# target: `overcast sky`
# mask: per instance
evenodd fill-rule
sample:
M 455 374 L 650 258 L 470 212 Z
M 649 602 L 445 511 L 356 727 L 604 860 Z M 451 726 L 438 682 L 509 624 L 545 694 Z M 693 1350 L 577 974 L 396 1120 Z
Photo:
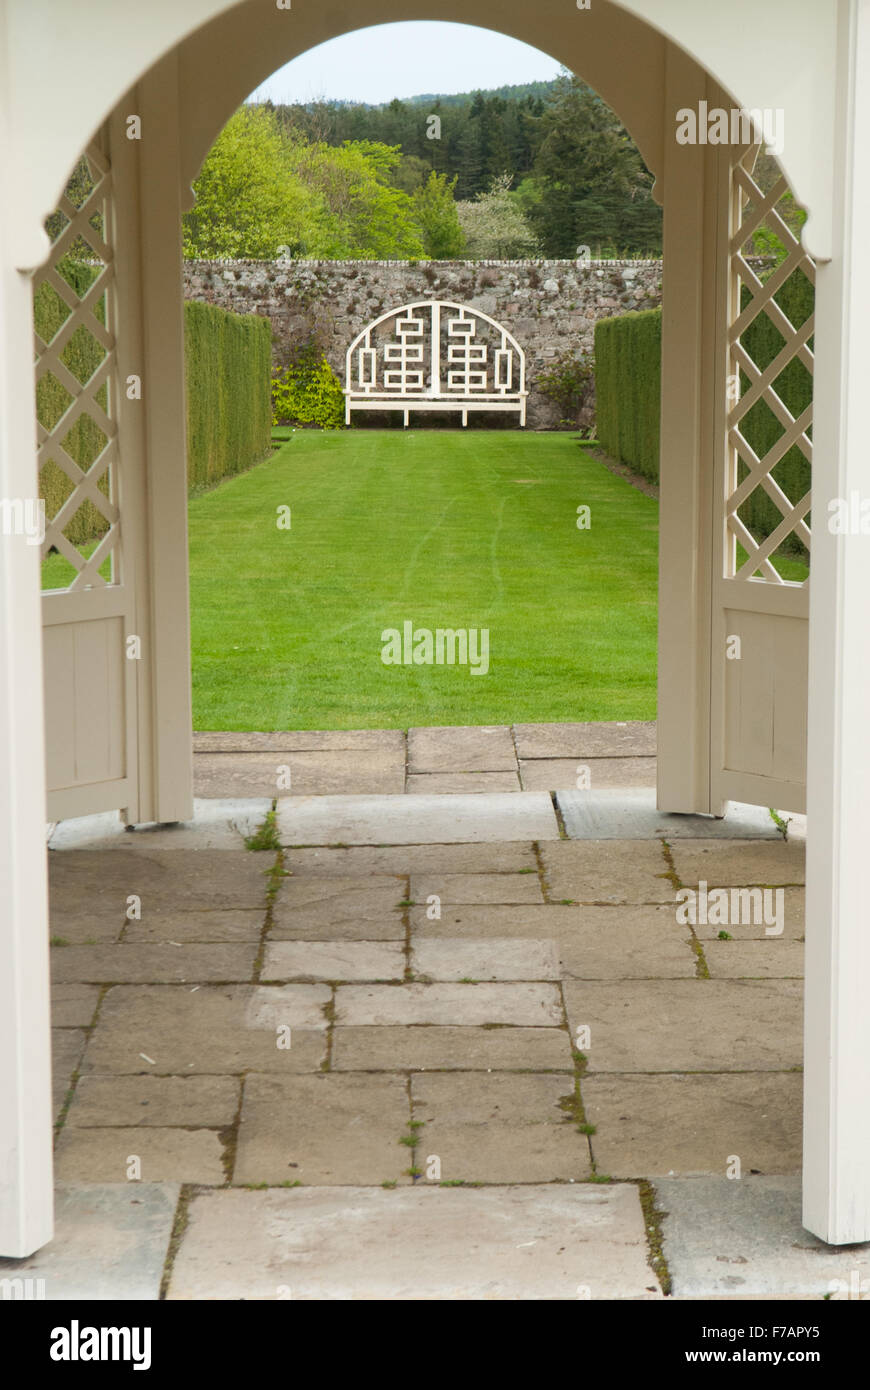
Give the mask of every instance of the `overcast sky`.
M 277 71 L 252 96 L 277 102 L 309 101 L 319 98 L 353 100 L 375 104 L 425 93 L 452 93 L 555 78 L 561 65 L 541 51 L 506 36 L 475 26 L 436 22 L 405 22 L 366 28 L 335 39 L 314 48 Z

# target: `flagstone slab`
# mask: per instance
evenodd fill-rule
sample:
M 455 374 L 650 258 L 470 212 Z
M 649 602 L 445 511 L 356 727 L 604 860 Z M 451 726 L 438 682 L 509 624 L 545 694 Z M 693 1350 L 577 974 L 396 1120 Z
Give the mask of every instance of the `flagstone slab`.
M 258 949 L 256 941 L 245 944 L 146 944 L 140 943 L 93 946 L 73 946 L 51 949 L 51 977 L 58 982 L 137 983 L 191 983 L 215 981 L 241 981 L 250 979 Z
M 742 1172 L 786 1173 L 800 1170 L 802 1133 L 802 1076 L 797 1072 L 755 1073 L 747 1074 L 585 1076 L 581 1087 L 587 1120 L 596 1126 L 593 1144 L 598 1169 L 618 1178 L 714 1173 L 724 1176 L 728 1164 L 735 1155 L 740 1158 Z
M 536 903 L 524 905 L 508 904 L 456 904 L 444 903 L 439 918 L 430 918 L 428 907 L 421 905 L 410 908 L 409 915 L 413 939 L 449 939 L 453 940 L 481 938 L 518 939 L 557 937 L 560 930 L 570 930 L 572 925 L 581 921 L 581 913 L 589 910 Z
M 226 943 L 259 942 L 265 921 L 265 908 L 248 909 L 234 908 L 228 910 L 214 909 L 163 911 L 146 911 L 141 920 L 128 922 L 125 927 L 123 944 L 139 943 L 162 944 L 173 941 L 184 943 Z
M 404 748 L 400 746 L 393 751 L 383 748 L 310 751 L 199 753 L 194 760 L 194 788 L 198 797 L 240 797 L 327 794 L 386 794 L 404 792 L 405 760 Z
M 401 730 L 360 730 L 264 732 L 237 731 L 193 732 L 194 754 L 212 752 L 275 752 L 353 750 L 385 750 L 404 757 L 405 735 Z
M 440 794 L 497 792 L 505 793 L 523 791 L 518 772 L 466 772 L 409 774 L 405 781 L 405 791 L 409 794 Z
M 408 730 L 408 771 L 412 773 L 481 772 L 516 771 L 517 760 L 510 729 L 506 726 L 448 727 L 413 728 Z
M 672 908 L 646 906 L 614 907 L 565 908 L 553 909 L 557 914 L 578 918 L 577 924 L 560 929 L 555 936 L 562 974 L 565 978 L 592 979 L 626 979 L 694 977 L 697 970 L 697 959 L 692 945 L 690 929 L 676 924 Z
M 302 979 L 356 981 L 402 980 L 405 974 L 406 958 L 404 943 L 371 941 L 333 942 L 325 941 L 276 941 L 267 945 L 261 976 L 262 981 Z
M 240 1096 L 240 1081 L 234 1077 L 204 1076 L 81 1076 L 65 1123 L 75 1129 L 105 1126 L 220 1127 L 230 1126 L 235 1122 Z
M 567 834 L 572 839 L 617 840 L 665 838 L 669 841 L 684 839 L 782 839 L 767 808 L 729 802 L 728 813 L 724 818 L 666 813 L 656 809 L 655 788 L 611 789 L 558 791 L 557 800 Z
M 385 845 L 558 839 L 558 827 L 550 798 L 539 793 L 491 794 L 378 797 L 337 796 L 286 798 L 279 802 L 277 817 L 278 832 L 283 845 Z
M 583 784 L 593 791 L 610 788 L 631 788 L 656 787 L 656 757 L 613 757 L 609 758 L 563 759 L 522 759 L 519 764 L 522 786 L 525 791 L 569 791 L 577 789 L 579 777 L 585 778 Z
M 544 900 L 538 875 L 534 873 L 455 874 L 415 874 L 411 876 L 410 897 L 415 903 L 422 904 L 432 895 L 437 896 L 442 904 L 541 904 Z
M 245 1082 L 233 1183 L 276 1183 L 300 1181 L 305 1186 L 398 1181 L 410 1164 L 411 1150 L 398 1141 L 408 1132 L 409 1104 L 404 1077 L 321 1074 L 309 1076 L 281 1077 L 250 1075 Z
M 422 976 L 435 981 L 460 981 L 464 979 L 487 981 L 525 981 L 556 980 L 560 978 L 559 956 L 554 942 L 546 940 L 527 940 L 487 938 L 480 940 L 432 939 L 416 941 L 411 950 L 411 970 L 415 976 Z
M 139 1158 L 141 1180 L 148 1182 L 174 1182 L 222 1185 L 226 1179 L 223 1161 L 223 1146 L 217 1133 L 210 1129 L 150 1128 L 142 1126 L 135 1128 L 63 1128 L 55 1149 L 55 1171 L 59 1179 L 68 1182 L 122 1183 L 129 1176 L 131 1159 Z
M 322 984 L 292 983 L 279 985 L 258 985 L 251 992 L 245 1015 L 246 1026 L 252 1028 L 266 1028 L 273 1032 L 282 1027 L 313 1029 L 324 1029 L 328 1026 L 324 1010 L 332 999 L 332 992 L 329 986 Z
M 474 1026 L 497 1023 L 519 1026 L 559 1026 L 563 1021 L 561 998 L 557 986 L 546 983 L 452 984 L 453 983 L 386 986 L 345 985 L 336 989 L 336 1023 L 343 1025 L 375 1025 L 436 1024 Z
M 676 1296 L 700 1298 L 727 1295 L 742 1297 L 831 1295 L 832 1301 L 865 1297 L 870 1286 L 870 1244 L 840 1248 L 830 1247 L 804 1229 L 801 1220 L 800 1176 L 757 1176 L 733 1181 L 725 1177 L 663 1178 L 655 1183 L 657 1208 L 663 1212 L 663 1246 Z
M 564 841 L 542 845 L 541 850 L 546 888 L 551 902 L 569 901 L 595 903 L 674 902 L 676 889 L 666 876 L 669 867 L 660 842 L 653 840 L 605 840 Z
M 588 1055 L 588 1072 L 679 1072 L 783 1071 L 801 1066 L 803 1053 L 802 1018 L 802 991 L 798 982 L 787 980 L 677 980 L 564 982 L 563 988 L 572 1037 L 583 1024 L 591 1029 L 591 1042 L 580 1049 Z
M 712 978 L 802 978 L 804 973 L 804 946 L 802 942 L 788 940 L 784 937 L 753 941 L 708 941 L 703 944 L 704 955 Z
M 193 779 L 194 791 L 197 798 L 225 798 L 240 797 L 273 798 L 279 794 L 279 769 L 287 765 L 279 754 L 272 752 L 222 752 L 197 752 L 193 761 Z
M 438 1300 L 575 1301 L 587 1291 L 593 1299 L 642 1299 L 662 1296 L 648 1265 L 643 1216 L 635 1186 L 548 1185 L 475 1189 L 415 1185 L 388 1191 L 372 1187 L 250 1192 L 234 1190 L 193 1195 L 189 1210 L 189 1223 L 174 1264 L 168 1297 L 173 1300 L 228 1299 L 358 1300 L 399 1301 Z
M 364 1071 L 495 1070 L 510 1071 L 521 1070 L 574 1072 L 569 1035 L 564 1028 L 502 1026 L 497 1027 L 417 1026 L 378 1026 L 336 1027 L 334 1031 L 331 1066 L 333 1071 Z
M 53 1028 L 86 1028 L 91 1024 L 99 997 L 99 988 L 94 985 L 77 983 L 65 984 L 54 983 L 51 989 L 51 1020 Z
M 302 751 L 289 753 L 285 760 L 291 771 L 291 787 L 289 791 L 278 789 L 278 797 L 289 795 L 362 794 L 402 794 L 405 789 L 406 762 L 404 744 L 388 751 L 383 747 L 327 751 Z
M 110 909 L 119 927 L 137 925 L 126 917 L 129 895 L 139 896 L 143 923 L 151 913 L 203 910 L 266 909 L 269 870 L 275 862 L 275 854 L 247 852 L 243 848 L 195 851 L 151 848 L 121 856 L 113 851 L 87 850 L 66 851 L 49 854 L 51 910 L 87 911 L 93 906 Z
M 527 723 L 514 725 L 513 730 L 517 751 L 521 759 L 656 756 L 656 721 L 634 721 L 627 722 L 563 723 L 541 724 Z
M 194 798 L 194 820 L 170 825 L 147 824 L 129 828 L 122 823 L 119 812 L 110 812 L 58 822 L 50 837 L 49 846 L 52 851 L 75 849 L 93 850 L 168 849 L 200 850 L 211 849 L 243 849 L 245 837 L 252 835 L 263 822 L 271 807 L 271 798 L 200 799 Z
M 424 1122 L 417 1134 L 416 1166 L 425 1172 L 434 1156 L 440 1161 L 440 1180 L 496 1183 L 585 1180 L 591 1171 L 588 1138 L 577 1132 L 576 1123 L 560 1103 L 573 1100 L 573 1086 L 565 1076 L 551 1075 L 456 1073 L 415 1073 L 411 1081 L 414 1120 Z
M 801 887 L 788 887 L 769 891 L 782 891 L 782 919 L 783 931 L 781 937 L 773 938 L 767 935 L 764 923 L 751 920 L 744 923 L 734 920 L 737 915 L 753 918 L 758 915 L 754 910 L 747 914 L 736 904 L 737 911 L 732 914 L 730 895 L 728 902 L 730 920 L 725 928 L 718 923 L 696 921 L 693 927 L 694 934 L 703 942 L 717 940 L 721 930 L 727 930 L 735 942 L 766 941 L 778 940 L 795 942 L 803 939 L 805 931 L 805 889 Z M 776 913 L 776 898 L 772 902 L 774 918 Z M 702 915 L 696 910 L 696 917 Z M 709 917 L 709 899 L 708 895 L 708 913 Z
M 0 1259 L 0 1278 L 43 1279 L 45 1300 L 77 1303 L 89 1300 L 143 1301 L 158 1298 L 180 1190 L 179 1183 L 122 1182 L 118 1184 L 58 1184 L 55 1195 L 55 1235 L 51 1242 L 27 1258 L 19 1260 Z
M 284 856 L 285 867 L 298 877 L 330 877 L 343 878 L 361 875 L 391 875 L 514 872 L 525 870 L 537 871 L 537 861 L 532 843 L 508 842 L 509 843 L 431 845 L 419 844 L 379 847 L 356 847 L 338 848 L 316 847 L 287 849 Z
M 120 985 L 109 988 L 102 1003 L 98 1024 L 88 1044 L 82 1067 L 83 1074 L 238 1074 L 246 1070 L 281 1073 L 318 1070 L 326 1057 L 327 1039 L 321 1001 L 331 995 L 327 986 L 303 985 L 285 987 L 303 994 L 284 998 L 272 991 L 273 1004 L 261 1000 L 266 990 L 247 985 L 208 986 Z M 291 1048 L 278 1048 L 276 1027 L 291 1027 Z
M 405 930 L 402 902 L 407 900 L 407 877 L 376 875 L 368 877 L 298 877 L 281 878 L 272 913 L 271 939 L 287 939 L 404 940 Z
M 710 887 L 721 886 L 804 884 L 805 880 L 805 842 L 798 840 L 785 841 L 780 835 L 773 841 L 732 844 L 714 844 L 688 840 L 673 846 L 672 851 L 676 873 L 685 886 L 696 887 L 703 879 Z
M 112 944 L 119 941 L 127 924 L 124 908 L 110 902 L 83 909 L 69 908 L 64 905 L 62 895 L 50 892 L 49 913 L 49 931 L 51 944 Z
M 692 977 L 697 974 L 697 959 L 691 944 L 690 928 L 676 925 L 674 907 L 650 905 L 572 906 L 551 904 L 522 906 L 474 905 L 445 905 L 438 920 L 431 920 L 425 907 L 414 907 L 410 912 L 413 943 L 446 939 L 453 943 L 470 939 L 504 940 L 551 939 L 557 952 L 562 976 L 589 979 L 653 978 Z

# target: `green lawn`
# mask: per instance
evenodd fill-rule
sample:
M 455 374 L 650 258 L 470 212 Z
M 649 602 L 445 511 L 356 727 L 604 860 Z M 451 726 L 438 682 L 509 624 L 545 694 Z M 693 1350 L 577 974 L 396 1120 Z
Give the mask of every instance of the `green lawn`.
M 355 431 L 327 433 L 283 430 L 275 438 L 286 441 L 271 459 L 189 502 L 194 721 L 196 729 L 286 729 L 392 727 L 432 724 L 655 718 L 657 504 L 587 456 L 571 435 L 484 431 Z M 475 677 L 462 665 L 383 665 L 381 632 L 410 621 L 418 628 L 489 629 L 490 672 Z M 66 560 L 51 554 L 43 563 L 43 588 L 60 587 L 72 576 Z M 808 571 L 798 559 L 776 560 L 784 579 L 802 580 Z M 591 530 L 576 529 L 578 505 L 591 507 Z M 291 530 L 277 529 L 277 508 L 292 508 Z
M 326 433 L 299 430 L 270 460 L 190 501 L 190 538 L 194 724 L 197 729 L 301 729 L 651 718 L 655 716 L 657 537 L 657 504 L 586 456 L 571 435 L 472 431 L 355 431 Z M 467 666 L 382 664 L 382 631 L 408 622 L 418 628 L 489 629 L 490 673 L 474 676 Z M 578 505 L 591 507 L 591 530 L 577 530 Z M 277 529 L 277 508 L 292 507 L 292 529 Z

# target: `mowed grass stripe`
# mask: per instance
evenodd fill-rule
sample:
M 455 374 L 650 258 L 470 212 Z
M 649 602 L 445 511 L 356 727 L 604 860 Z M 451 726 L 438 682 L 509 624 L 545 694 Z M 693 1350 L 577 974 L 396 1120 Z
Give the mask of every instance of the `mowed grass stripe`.
M 189 503 L 194 719 L 196 729 L 280 729 L 406 727 L 410 725 L 654 718 L 658 505 L 588 457 L 569 435 L 478 431 L 358 431 L 329 433 L 299 431 L 273 458 Z M 381 632 L 410 620 L 419 628 L 489 628 L 490 674 L 473 677 L 467 667 L 383 665 Z M 577 506 L 591 507 L 591 530 L 577 530 Z M 292 508 L 292 529 L 278 530 L 278 507 Z

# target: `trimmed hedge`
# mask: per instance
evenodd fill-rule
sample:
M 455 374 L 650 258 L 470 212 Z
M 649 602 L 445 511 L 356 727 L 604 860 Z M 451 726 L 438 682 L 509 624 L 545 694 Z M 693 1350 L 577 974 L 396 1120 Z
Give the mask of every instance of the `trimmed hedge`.
M 595 334 L 597 433 L 603 448 L 613 457 L 627 463 L 648 480 L 659 482 L 661 308 L 599 321 Z M 774 382 L 775 391 L 796 419 L 813 400 L 812 376 L 798 359 L 793 359 Z M 763 372 L 782 349 L 784 340 L 767 315 L 761 313 L 741 336 L 745 349 Z M 747 412 L 740 428 L 758 457 L 763 457 L 782 435 L 782 426 L 762 399 Z M 814 290 L 808 279 L 800 272 L 793 274 L 775 294 L 776 302 L 797 329 L 814 310 Z M 794 445 L 772 471 L 774 479 L 794 503 L 810 489 L 812 469 L 799 448 Z M 762 489 L 757 487 L 740 509 L 741 518 L 754 535 L 768 536 L 783 520 L 778 508 Z M 749 389 L 749 379 L 741 372 L 741 391 Z M 742 306 L 749 304 L 750 291 L 743 287 Z M 804 549 L 795 538 L 788 539 L 798 553 Z M 740 464 L 740 482 L 749 470 Z
M 185 367 L 187 390 L 188 490 L 197 489 L 243 470 L 269 454 L 271 435 L 271 325 L 268 319 L 253 315 L 239 316 L 210 305 L 189 302 L 185 304 Z M 65 366 L 80 383 L 87 383 L 104 359 L 105 353 L 98 341 L 80 325 L 60 356 Z M 107 441 L 96 424 L 85 411 L 61 442 L 69 456 L 85 471 L 96 460 Z M 34 292 L 34 327 L 44 342 L 51 342 L 69 315 L 66 306 L 53 288 L 42 281 Z M 55 426 L 72 401 L 68 391 L 52 374 L 47 374 L 36 384 L 37 419 L 48 430 Z M 47 517 L 54 517 L 73 491 L 73 483 L 56 463 L 49 460 L 40 472 L 40 496 L 45 499 Z M 63 530 L 76 547 L 102 536 L 109 527 L 105 518 L 89 500 L 84 502 Z M 81 299 L 99 273 L 99 267 L 67 257 L 59 263 L 58 271 Z M 106 303 L 103 295 L 95 305 L 95 317 L 105 325 Z M 99 404 L 107 410 L 107 389 L 104 384 L 95 395 Z M 109 496 L 109 476 L 104 474 L 97 487 Z
M 648 480 L 658 482 L 659 472 L 661 353 L 661 309 L 631 313 L 598 321 L 595 332 L 596 396 L 597 437 L 607 453 L 627 463 Z
M 271 391 L 271 322 L 259 315 L 238 315 L 211 305 L 189 300 L 185 305 L 185 350 L 187 411 L 188 489 L 201 489 L 245 469 L 269 454 L 272 422 Z

